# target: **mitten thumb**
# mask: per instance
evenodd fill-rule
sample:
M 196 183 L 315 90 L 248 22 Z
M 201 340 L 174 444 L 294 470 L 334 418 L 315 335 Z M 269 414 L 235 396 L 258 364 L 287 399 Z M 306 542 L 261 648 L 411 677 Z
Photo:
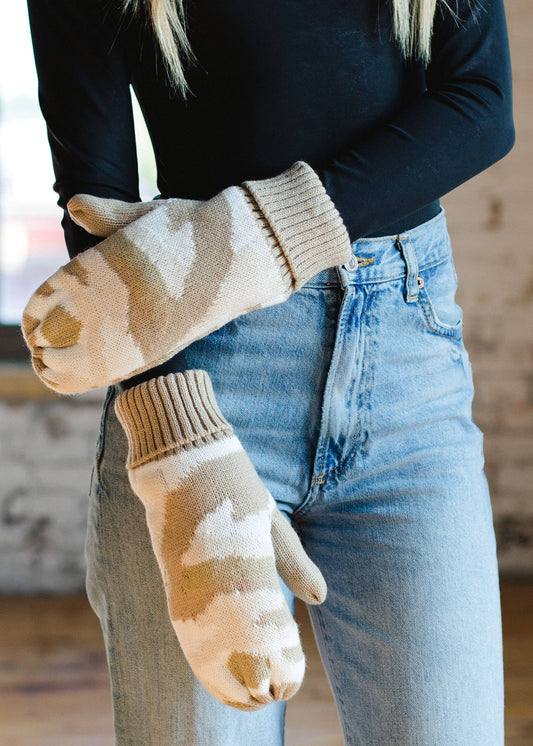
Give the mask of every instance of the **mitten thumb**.
M 277 571 L 291 591 L 299 598 L 308 604 L 315 605 L 324 602 L 327 592 L 327 586 L 320 570 L 307 555 L 298 536 L 289 522 L 276 507 L 272 515 L 272 535 Z
M 159 199 L 143 202 L 130 203 L 111 198 L 103 198 L 85 194 L 77 194 L 71 198 L 67 204 L 68 211 L 73 221 L 90 233 L 97 236 L 106 237 L 112 234 L 165 203 L 181 203 L 186 210 L 201 204 L 201 200 L 193 200 L 174 198 L 163 200 Z

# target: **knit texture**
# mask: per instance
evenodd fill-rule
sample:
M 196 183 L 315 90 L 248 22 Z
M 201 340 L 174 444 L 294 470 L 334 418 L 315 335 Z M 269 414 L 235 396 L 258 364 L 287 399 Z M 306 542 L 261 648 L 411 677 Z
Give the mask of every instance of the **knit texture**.
M 318 271 L 347 261 L 352 254 L 349 236 L 336 209 L 314 170 L 299 160 L 280 176 L 229 187 L 205 202 L 178 199 L 158 200 L 138 205 L 138 215 L 130 204 L 78 194 L 68 203 L 73 219 L 91 232 L 109 234 L 107 238 L 64 265 L 35 291 L 25 309 L 22 322 L 23 335 L 32 353 L 33 368 L 46 385 L 61 393 L 75 393 L 112 384 L 160 364 L 187 346 L 246 312 L 283 302 Z
M 209 377 L 202 370 L 189 370 L 180 375 L 171 375 L 154 378 L 123 393 L 116 399 L 116 409 L 128 439 L 128 454 L 127 467 L 131 469 L 151 460 L 185 449 L 210 443 L 233 434 L 232 426 L 224 417 L 218 407 Z
M 296 625 L 281 590 L 278 572 L 294 593 L 308 603 L 321 603 L 326 595 L 326 585 L 319 570 L 306 555 L 294 530 L 262 483 L 236 435 L 219 410 L 208 374 L 200 369 L 155 378 L 125 391 L 116 399 L 115 410 L 129 441 L 128 472 L 131 486 L 145 506 L 151 540 L 164 583 L 171 621 L 184 653 L 195 675 L 210 693 L 224 703 L 242 710 L 256 710 L 276 700 L 289 699 L 298 689 L 304 676 L 305 662 Z

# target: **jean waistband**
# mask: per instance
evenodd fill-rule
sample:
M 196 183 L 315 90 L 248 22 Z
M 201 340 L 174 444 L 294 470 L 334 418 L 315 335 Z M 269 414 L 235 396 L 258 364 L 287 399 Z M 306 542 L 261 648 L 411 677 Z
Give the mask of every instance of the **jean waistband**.
M 441 206 L 439 213 L 432 218 L 400 234 L 358 239 L 352 243 L 352 259 L 345 264 L 322 271 L 309 280 L 305 287 L 324 287 L 334 285 L 346 286 L 389 281 L 407 275 L 406 288 L 407 295 L 417 295 L 416 284 L 418 271 L 446 260 L 451 254 L 451 245 L 447 225 L 445 208 Z

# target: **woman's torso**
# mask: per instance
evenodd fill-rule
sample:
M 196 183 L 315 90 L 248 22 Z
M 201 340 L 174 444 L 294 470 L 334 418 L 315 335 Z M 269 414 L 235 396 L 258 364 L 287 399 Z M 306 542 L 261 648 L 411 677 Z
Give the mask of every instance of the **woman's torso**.
M 270 0 L 266 3 L 255 0 L 206 0 L 186 4 L 187 34 L 199 64 L 185 71 L 192 92 L 186 102 L 172 94 L 162 75 L 162 62 L 151 35 L 138 17 L 122 25 L 122 33 L 131 61 L 133 86 L 142 109 L 153 144 L 158 170 L 158 186 L 163 197 L 173 196 L 206 199 L 232 183 L 274 176 L 300 158 L 318 169 L 354 141 L 358 141 L 398 110 L 421 95 L 425 89 L 425 74 L 421 64 L 406 64 L 393 38 L 389 5 L 372 0 Z M 438 214 L 438 199 L 421 207 L 414 225 Z M 412 226 L 393 225 L 380 229 L 381 234 L 393 233 Z

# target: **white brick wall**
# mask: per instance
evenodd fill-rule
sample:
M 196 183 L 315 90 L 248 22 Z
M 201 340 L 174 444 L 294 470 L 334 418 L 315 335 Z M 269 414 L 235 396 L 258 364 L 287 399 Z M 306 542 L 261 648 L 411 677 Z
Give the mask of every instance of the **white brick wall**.
M 93 395 L 85 397 L 18 403 L 0 402 L 0 592 L 71 591 L 83 588 L 85 571 L 83 551 L 86 525 L 88 487 L 100 416 L 101 400 Z

